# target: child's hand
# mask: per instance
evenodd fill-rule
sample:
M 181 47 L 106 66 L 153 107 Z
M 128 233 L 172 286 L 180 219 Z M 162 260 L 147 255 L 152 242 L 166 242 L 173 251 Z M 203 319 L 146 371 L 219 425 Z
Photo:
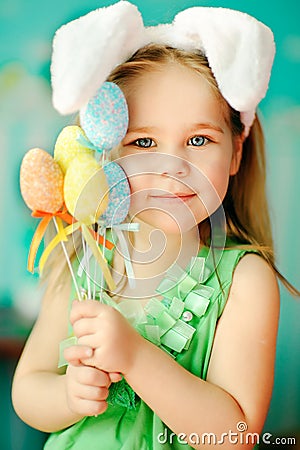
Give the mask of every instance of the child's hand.
M 66 390 L 68 406 L 73 413 L 85 416 L 91 416 L 104 413 L 107 408 L 107 404 L 106 400 L 108 396 L 108 389 L 112 381 L 109 374 L 94 367 L 90 367 L 82 364 L 81 359 L 93 354 L 92 348 L 76 345 L 65 349 L 64 355 L 69 364 L 66 373 Z
M 93 357 L 87 358 L 82 358 L 83 363 L 90 366 L 94 366 L 107 372 L 119 372 L 126 375 L 133 365 L 135 357 L 140 346 L 142 345 L 143 339 L 120 313 L 112 307 L 104 305 L 97 301 L 90 300 L 86 300 L 82 302 L 75 301 L 73 304 L 70 317 L 74 332 L 78 339 L 78 344 L 84 346 L 88 346 L 94 349 Z

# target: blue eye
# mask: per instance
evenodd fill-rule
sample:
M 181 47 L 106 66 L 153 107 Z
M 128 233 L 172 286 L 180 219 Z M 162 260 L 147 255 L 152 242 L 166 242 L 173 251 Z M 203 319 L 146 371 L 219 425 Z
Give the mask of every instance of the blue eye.
M 195 135 L 197 136 L 194 136 L 188 140 L 188 145 L 194 146 L 196 147 L 200 147 L 204 145 L 208 142 L 208 139 L 203 136 L 199 135 Z
M 140 138 L 132 143 L 138 147 L 143 148 L 149 148 L 154 146 L 154 141 L 150 138 Z

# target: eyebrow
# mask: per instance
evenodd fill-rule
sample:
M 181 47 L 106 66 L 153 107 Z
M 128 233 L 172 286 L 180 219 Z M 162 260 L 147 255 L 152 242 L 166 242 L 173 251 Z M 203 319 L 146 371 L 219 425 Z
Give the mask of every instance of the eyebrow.
M 219 126 L 210 122 L 205 122 L 207 123 L 198 123 L 194 124 L 190 127 L 190 131 L 194 132 L 195 131 L 202 129 L 211 129 L 220 133 L 224 134 L 224 130 Z
M 156 127 L 137 127 L 135 128 L 128 128 L 127 133 L 149 133 L 160 130 Z
M 224 134 L 224 130 L 220 127 L 217 125 L 210 122 L 196 123 L 191 125 L 188 129 L 188 131 L 193 132 L 194 132 L 201 129 L 211 129 L 217 132 Z M 133 128 L 129 128 L 127 132 L 128 133 L 146 133 L 146 134 L 159 131 L 159 127 L 137 127 Z

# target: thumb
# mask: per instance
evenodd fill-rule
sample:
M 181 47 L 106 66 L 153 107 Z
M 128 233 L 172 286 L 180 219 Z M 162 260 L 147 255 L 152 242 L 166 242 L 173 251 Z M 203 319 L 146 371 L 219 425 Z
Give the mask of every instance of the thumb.
M 121 373 L 115 372 L 111 372 L 108 374 L 110 379 L 112 383 L 115 383 L 121 381 L 123 377 Z
M 70 365 L 77 366 L 79 366 L 83 364 L 81 360 L 84 359 L 89 358 L 93 356 L 93 350 L 91 347 L 82 345 L 73 345 L 75 346 L 71 346 L 64 349 L 64 356 L 67 361 Z

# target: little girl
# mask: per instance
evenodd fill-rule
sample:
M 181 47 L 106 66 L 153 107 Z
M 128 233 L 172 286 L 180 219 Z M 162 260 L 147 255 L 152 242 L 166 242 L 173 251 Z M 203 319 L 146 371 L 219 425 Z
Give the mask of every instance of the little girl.
M 135 40 L 130 53 L 113 63 L 105 78 L 121 87 L 126 98 L 129 112 L 129 128 L 114 156 L 127 174 L 131 190 L 131 205 L 127 222 L 139 223 L 139 231 L 128 236 L 135 281 L 134 287 L 123 274 L 123 260 L 118 251 L 113 252 L 108 260 L 118 287 L 102 303 L 97 300 L 76 301 L 65 262 L 56 256 L 47 277 L 47 288 L 38 319 L 29 338 L 17 368 L 13 385 L 13 405 L 22 419 L 32 427 L 52 433 L 44 449 L 79 449 L 130 450 L 196 448 L 209 448 L 224 443 L 226 448 L 251 448 L 258 443 L 271 398 L 279 307 L 278 276 L 292 292 L 293 289 L 275 268 L 265 189 L 265 172 L 263 134 L 255 109 L 267 88 L 274 50 L 271 32 L 262 24 L 244 14 L 219 8 L 192 8 L 179 14 L 173 24 L 146 29 L 144 37 L 140 41 L 132 19 L 137 9 L 127 2 L 119 2 L 111 7 L 91 13 L 99 16 L 98 38 L 104 42 L 96 63 L 109 66 L 103 55 L 128 45 L 130 29 Z M 78 342 L 64 351 L 68 369 L 58 369 L 59 345 L 70 333 L 70 325 Z M 87 37 L 80 33 L 87 16 L 72 23 L 73 29 L 78 31 L 78 52 L 76 61 L 80 66 L 81 46 L 88 52 Z M 122 22 L 122 34 L 110 45 L 104 39 L 119 31 Z M 128 304 L 134 310 L 133 321 L 123 316 Z M 109 12 L 113 11 L 115 28 L 110 29 Z M 96 26 L 95 21 L 88 37 L 91 42 Z M 125 7 L 128 20 L 121 22 Z

